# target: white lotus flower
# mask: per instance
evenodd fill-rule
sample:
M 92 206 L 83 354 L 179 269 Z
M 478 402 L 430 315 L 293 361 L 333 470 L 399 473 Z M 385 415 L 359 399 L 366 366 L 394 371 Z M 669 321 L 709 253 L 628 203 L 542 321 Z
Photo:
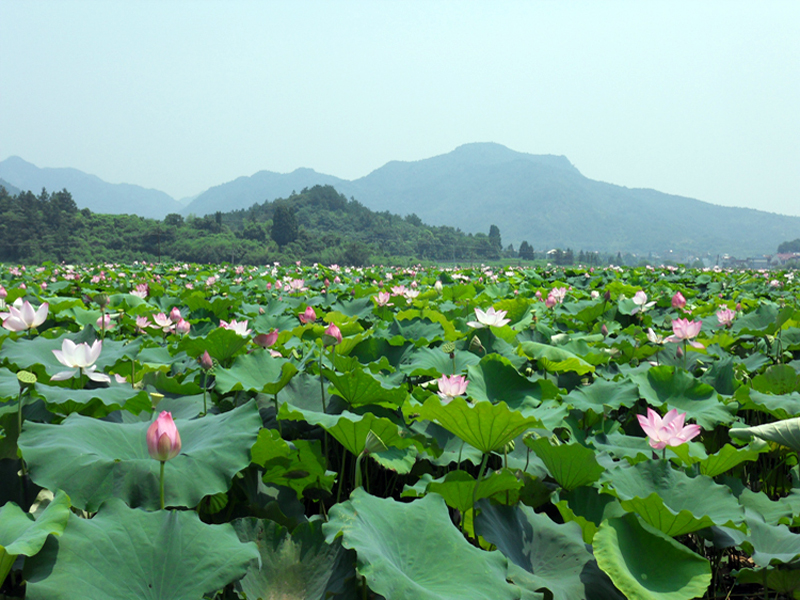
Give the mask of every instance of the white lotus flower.
M 92 380 L 98 382 L 110 382 L 110 377 L 102 373 L 95 373 L 96 368 L 94 364 L 99 357 L 102 347 L 102 341 L 96 340 L 90 347 L 87 343 L 75 344 L 72 340 L 66 339 L 62 341 L 62 350 L 52 350 L 59 362 L 70 369 L 58 373 L 50 378 L 51 380 L 58 381 L 69 379 L 79 373 L 85 374 Z
M 474 328 L 483 328 L 489 326 L 493 326 L 500 327 L 510 322 L 510 320 L 504 318 L 508 312 L 504 310 L 495 310 L 494 307 L 490 307 L 487 311 L 484 311 L 479 308 L 475 308 L 475 312 L 477 321 L 473 321 L 467 322 L 467 325 Z
M 35 328 L 42 324 L 47 318 L 49 307 L 49 303 L 42 303 L 36 311 L 31 304 L 18 298 L 13 305 L 8 307 L 8 313 L 0 313 L 0 319 L 3 319 L 2 326 L 6 329 L 17 332 Z

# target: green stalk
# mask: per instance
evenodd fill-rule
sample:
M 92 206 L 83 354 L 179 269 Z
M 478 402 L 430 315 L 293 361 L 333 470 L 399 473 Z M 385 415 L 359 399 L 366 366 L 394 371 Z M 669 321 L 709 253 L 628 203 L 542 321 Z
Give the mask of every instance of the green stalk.
M 203 391 L 204 408 L 203 415 L 207 414 L 207 371 L 203 369 L 203 385 L 202 383 Z
M 482 461 L 480 467 L 478 476 L 473 492 L 473 523 L 475 516 L 475 505 L 477 501 L 477 496 L 478 488 L 479 484 L 483 477 L 488 461 L 489 453 L 484 453 Z
M 23 417 L 22 418 L 23 397 L 23 389 L 24 388 L 20 387 L 20 391 L 18 397 L 18 438 L 21 433 L 22 423 Z
M 321 392 L 321 396 L 323 413 L 326 412 L 325 396 L 324 385 L 324 376 L 322 371 L 323 367 L 323 354 L 324 346 L 320 351 L 319 364 L 320 376 Z
M 160 468 L 160 508 L 163 510 L 165 506 L 164 493 L 164 479 L 165 461 L 161 461 Z

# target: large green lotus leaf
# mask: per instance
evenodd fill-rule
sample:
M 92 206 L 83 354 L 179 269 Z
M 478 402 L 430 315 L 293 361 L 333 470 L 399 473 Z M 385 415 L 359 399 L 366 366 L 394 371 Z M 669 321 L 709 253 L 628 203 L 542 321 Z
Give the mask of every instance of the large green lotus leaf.
M 791 525 L 795 515 L 800 514 L 800 490 L 794 488 L 789 495 L 774 501 L 770 500 L 765 493 L 754 492 L 744 487 L 740 479 L 732 480 L 728 478 L 725 482 L 731 487 L 732 491 L 738 498 L 739 503 L 745 508 L 748 515 L 752 512 L 758 513 L 767 524 L 775 525 L 779 523 Z
M 645 437 L 631 436 L 625 435 L 617 431 L 607 434 L 600 433 L 592 438 L 587 438 L 587 442 L 591 443 L 598 451 L 602 451 L 607 453 L 615 459 L 626 459 L 630 464 L 647 460 L 653 456 L 654 451 Z
M 763 586 L 766 582 L 766 587 L 788 597 L 794 598 L 798 597 L 796 592 L 800 589 L 800 569 L 773 567 L 753 569 L 742 569 L 733 573 L 738 583 L 743 584 L 754 584 Z
M 541 401 L 549 396 L 550 388 L 543 389 L 542 384 L 532 382 L 520 374 L 509 360 L 496 354 L 489 354 L 480 360 L 480 364 L 469 367 L 467 377 L 469 383 L 466 394 L 477 401 L 488 401 L 494 403 L 502 401 L 512 407 L 517 408 L 524 405 L 531 406 L 537 406 Z
M 246 575 L 237 585 L 248 598 L 255 599 L 259 598 L 281 600 L 325 600 L 344 596 L 355 597 L 354 581 L 356 575 L 353 566 L 355 559 L 352 552 L 343 550 L 339 539 L 330 544 L 326 543 L 320 521 L 300 523 L 292 532 L 274 522 L 249 517 L 233 521 L 233 526 L 242 542 L 254 542 L 258 547 L 261 561 L 252 561 Z
M 522 505 L 515 508 L 480 502 L 480 512 L 475 519 L 475 532 L 494 545 L 509 559 L 509 580 L 532 593 L 548 590 L 554 600 L 620 600 L 624 598 L 599 568 L 583 540 L 580 527 L 576 523 L 557 524 L 544 514 L 537 514 L 529 507 Z
M 787 526 L 781 524 L 775 525 L 767 524 L 761 515 L 747 510 L 747 524 L 749 528 L 749 534 L 742 544 L 742 548 L 750 554 L 754 563 L 758 566 L 763 567 L 772 565 L 794 563 L 800 556 L 800 535 L 791 532 Z
M 18 555 L 32 556 L 39 552 L 50 534 L 61 536 L 63 532 L 70 514 L 70 506 L 69 499 L 63 491 L 58 491 L 55 497 L 35 521 L 31 515 L 22 511 L 17 504 L 10 502 L 0 508 L 0 582 L 4 581 Z
M 237 357 L 229 369 L 219 367 L 214 370 L 216 388 L 220 393 L 225 394 L 231 391 L 246 390 L 260 392 L 273 395 L 279 393 L 298 371 L 296 367 L 286 359 L 273 357 L 267 351 L 260 351 Z
M 331 415 L 311 410 L 306 410 L 286 404 L 282 404 L 279 410 L 278 417 L 285 420 L 304 421 L 312 425 L 318 425 L 322 427 L 349 451 L 355 455 L 359 455 L 366 447 L 367 437 L 370 432 L 377 436 L 387 448 L 392 447 L 403 449 L 418 443 L 416 439 L 404 437 L 404 432 L 392 421 L 383 417 L 378 417 L 372 413 L 367 413 L 360 415 L 346 411 L 338 415 Z M 370 455 L 376 459 L 383 452 L 375 452 Z
M 730 428 L 729 433 L 730 437 L 744 439 L 755 437 L 760 439 L 777 443 L 787 447 L 800 454 L 800 417 L 780 421 L 752 427 Z
M 431 494 L 408 503 L 374 497 L 358 488 L 351 495 L 349 500 L 331 508 L 328 522 L 322 526 L 329 544 L 341 535 L 343 547 L 356 550 L 358 560 L 357 568 L 374 592 L 395 600 L 517 600 L 521 590 L 507 582 L 508 560 L 499 552 L 486 552 L 471 545 L 452 524 L 446 504 L 440 496 Z
M 571 339 L 559 344 L 558 347 L 575 355 L 592 365 L 596 366 L 609 363 L 610 355 L 606 352 L 596 350 L 595 348 L 588 343 L 587 339 Z M 598 341 L 603 339 L 601 334 Z M 551 342 L 555 341 L 553 338 Z
M 74 506 L 94 512 L 107 498 L 118 497 L 130 505 L 154 509 L 159 508 L 159 477 L 160 463 L 149 456 L 146 443 L 147 422 L 124 424 L 108 422 L 72 414 L 59 425 L 26 423 L 18 442 L 34 482 L 49 489 L 63 489 L 69 494 Z M 261 421 L 253 400 L 244 405 L 221 415 L 210 415 L 194 420 L 175 420 L 183 442 L 181 453 L 165 465 L 165 505 L 195 507 L 204 496 L 228 491 L 232 477 L 250 463 L 250 448 L 255 444 Z
M 184 337 L 179 344 L 180 349 L 186 352 L 189 356 L 197 357 L 208 351 L 211 357 L 220 362 L 226 362 L 237 352 L 247 344 L 250 338 L 241 336 L 234 331 L 226 328 L 219 327 L 214 329 L 204 337 L 191 338 L 189 337 Z
M 482 350 L 473 347 L 473 352 L 479 352 L 484 356 L 491 354 L 497 354 L 509 360 L 515 368 L 520 369 L 524 366 L 528 359 L 518 352 L 518 345 L 515 338 L 520 334 L 507 326 L 500 328 L 485 328 L 476 330 L 473 335 L 469 338 L 471 347 L 473 338 L 477 338 L 480 342 L 482 346 Z M 503 335 L 511 341 L 503 339 Z
M 426 419 L 437 423 L 483 453 L 498 451 L 520 434 L 532 427 L 544 427 L 537 418 L 523 416 L 520 412 L 510 410 L 505 403 L 493 404 L 486 402 L 478 402 L 473 405 L 468 404 L 465 399 L 457 397 L 447 404 L 443 404 L 438 396 L 431 396 L 420 408 L 418 419 Z
M 381 362 L 385 359 L 392 368 L 397 369 L 401 363 L 414 352 L 413 347 L 410 343 L 397 346 L 392 345 L 386 340 L 373 337 L 369 337 L 358 343 L 348 355 L 355 358 L 362 364 L 368 364 Z M 434 350 L 426 349 L 435 354 Z
M 441 325 L 445 333 L 445 339 L 451 341 L 455 340 L 463 336 L 456 330 L 454 324 L 441 313 L 426 306 L 421 310 L 411 309 L 398 312 L 396 318 L 400 321 L 418 318 L 426 319 Z
M 445 332 L 440 323 L 432 321 L 428 319 L 422 319 L 418 317 L 406 320 L 398 320 L 396 317 L 386 330 L 376 334 L 376 336 L 384 337 L 390 341 L 393 345 L 401 345 L 411 341 L 416 347 L 428 346 L 434 341 L 438 340 L 443 341 L 445 337 Z
M 527 438 L 524 443 L 535 452 L 545 465 L 551 476 L 566 490 L 573 490 L 578 487 L 591 484 L 598 480 L 604 469 L 596 460 L 594 451 L 577 443 L 556 445 L 552 444 L 548 438 L 541 438 L 535 439 Z
M 535 342 L 523 342 L 519 346 L 523 353 L 527 356 L 540 362 L 546 370 L 556 372 L 562 372 L 573 371 L 581 375 L 595 371 L 595 367 L 583 359 L 564 349 L 546 344 Z
M 445 353 L 441 349 L 417 348 L 410 356 L 409 362 L 398 365 L 401 371 L 411 376 L 426 376 L 437 378 L 442 374 L 459 374 L 469 367 L 478 363 L 480 359 L 475 355 L 467 351 L 459 350 L 454 351 L 455 358 L 451 359 L 449 353 Z
M 411 429 L 432 440 L 426 451 L 436 458 L 428 458 L 434 465 L 446 467 L 453 463 L 462 463 L 468 461 L 476 466 L 480 464 L 482 459 L 482 453 L 478 450 L 465 442 L 459 437 L 435 423 L 427 422 L 412 422 Z
M 789 394 L 796 391 L 800 391 L 800 376 L 794 368 L 788 365 L 773 365 L 762 374 L 755 376 L 751 381 L 752 388 L 760 392 L 777 395 Z
M 581 527 L 583 534 L 584 543 L 591 544 L 600 524 L 605 520 L 626 514 L 624 510 L 617 499 L 610 495 L 601 493 L 595 487 L 581 487 L 569 492 L 559 491 L 559 501 L 555 504 L 565 522 L 574 521 Z
M 151 399 L 145 391 L 135 390 L 128 384 L 118 384 L 114 382 L 107 387 L 90 389 L 79 389 L 73 390 L 68 388 L 43 384 L 36 384 L 36 392 L 48 405 L 55 406 L 55 412 L 66 414 L 80 411 L 83 415 L 98 417 L 103 417 L 113 411 L 124 408 L 130 412 L 137 414 L 144 410 L 149 410 L 152 405 Z M 103 405 L 88 413 L 86 409 L 94 400 Z
M 215 316 L 219 319 L 227 319 L 229 314 L 229 309 L 237 303 L 237 300 L 232 297 L 215 296 L 210 300 L 205 297 L 203 292 L 198 291 L 182 297 L 183 302 L 192 312 L 199 311 L 207 311 Z
M 706 458 L 700 461 L 700 473 L 712 478 L 722 474 L 743 462 L 757 460 L 759 455 L 768 450 L 768 445 L 761 441 L 757 440 L 742 448 L 737 448 L 729 444 L 725 444 L 717 453 L 710 455 Z
M 705 476 L 689 477 L 684 473 L 673 468 L 667 460 L 651 460 L 633 465 L 619 464 L 603 473 L 600 480 L 620 501 L 624 509 L 636 513 L 649 524 L 668 535 L 675 536 L 699 530 L 712 525 L 723 525 L 744 530 L 744 511 L 727 486 L 718 485 L 710 478 Z
M 337 394 L 354 407 L 370 405 L 378 405 L 390 408 L 399 408 L 408 396 L 407 390 L 400 388 L 387 389 L 371 375 L 359 367 L 347 373 L 338 373 L 329 369 L 322 369 L 326 379 L 333 385 Z
M 623 407 L 631 408 L 639 400 L 639 391 L 637 385 L 627 379 L 619 381 L 610 381 L 603 379 L 598 379 L 588 386 L 580 386 L 576 388 L 563 398 L 563 402 L 581 411 L 591 410 L 597 414 L 602 414 L 609 410 L 617 410 Z
M 526 328 L 530 322 L 530 300 L 516 295 L 516 297 L 504 299 L 494 304 L 495 310 L 503 310 L 507 312 L 506 317 L 509 321 L 509 325 L 517 329 Z
M 656 529 L 641 521 L 636 515 L 629 514 L 623 517 L 610 519 L 602 523 L 594 539 L 594 555 L 600 568 L 609 576 L 616 587 L 630 600 L 688 600 L 703 596 L 711 581 L 711 567 L 707 560 Z
M 736 334 L 743 335 L 764 336 L 773 334 L 793 315 L 793 309 L 790 305 L 780 310 L 777 305 L 770 303 L 762 303 L 756 309 L 736 319 L 733 324 L 731 331 Z
M 655 407 L 667 406 L 687 413 L 687 420 L 694 419 L 703 429 L 712 430 L 720 423 L 729 423 L 734 420 L 730 408 L 718 401 L 716 392 L 713 387 L 699 381 L 686 371 L 667 366 L 659 366 L 631 375 L 631 379 L 638 385 L 641 396 L 651 405 Z
M 788 419 L 793 417 L 800 416 L 800 393 L 794 392 L 782 395 L 776 395 L 760 392 L 744 386 L 739 389 L 735 395 L 736 400 L 739 401 L 744 409 L 749 409 L 767 413 L 778 419 Z
M 475 490 L 476 480 L 468 473 L 464 471 L 451 471 L 442 478 L 431 481 L 427 486 L 427 491 L 437 493 L 443 497 L 447 505 L 464 513 L 473 508 L 473 498 L 478 499 L 487 498 L 499 493 L 514 490 L 519 490 L 523 485 L 511 471 L 505 470 L 495 471 L 482 479 Z
M 258 552 L 254 543 L 242 544 L 230 524 L 210 525 L 202 523 L 194 511 L 165 511 L 149 512 L 128 508 L 120 499 L 110 499 L 92 519 L 83 519 L 71 514 L 65 532 L 56 543 L 52 537 L 36 557 L 27 561 L 24 572 L 27 581 L 26 598 L 33 600 L 70 600 L 77 598 L 88 600 L 197 600 L 207 593 L 212 593 L 243 576 L 252 560 L 258 560 Z
M 300 499 L 305 488 L 313 486 L 328 490 L 332 488 L 336 474 L 325 469 L 325 461 L 321 451 L 321 442 L 317 440 L 306 440 L 300 439 L 292 441 L 291 445 L 282 439 L 278 430 L 260 429 L 256 443 L 251 450 L 252 462 L 264 468 L 263 482 L 288 487 L 294 490 Z

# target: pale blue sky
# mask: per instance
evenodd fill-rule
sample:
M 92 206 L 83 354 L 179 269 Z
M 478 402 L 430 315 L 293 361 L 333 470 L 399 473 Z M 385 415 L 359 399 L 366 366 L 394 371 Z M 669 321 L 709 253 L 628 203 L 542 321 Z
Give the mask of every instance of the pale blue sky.
M 587 177 L 630 187 L 647 187 L 717 203 L 800 215 L 800 1 L 736 0 L 411 2 L 347 1 L 292 2 L 3 0 L 0 4 L 0 160 L 15 154 L 41 167 L 75 167 L 111 182 L 127 182 L 160 189 L 177 198 L 196 194 L 211 186 L 264 169 L 281 172 L 307 167 L 348 179 L 361 177 L 390 160 L 416 160 L 448 152 L 465 142 L 490 141 L 533 154 L 564 154 Z

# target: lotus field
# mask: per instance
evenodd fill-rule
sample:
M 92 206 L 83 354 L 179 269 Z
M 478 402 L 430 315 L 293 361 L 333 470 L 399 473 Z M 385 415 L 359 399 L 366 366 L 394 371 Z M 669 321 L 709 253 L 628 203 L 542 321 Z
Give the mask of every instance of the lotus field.
M 361 599 L 416 600 L 800 598 L 800 286 L 791 273 L 660 268 L 618 269 L 427 268 L 291 266 L 103 265 L 78 267 L 48 264 L 38 268 L 2 268 L 0 354 L 0 595 L 38 600 Z

